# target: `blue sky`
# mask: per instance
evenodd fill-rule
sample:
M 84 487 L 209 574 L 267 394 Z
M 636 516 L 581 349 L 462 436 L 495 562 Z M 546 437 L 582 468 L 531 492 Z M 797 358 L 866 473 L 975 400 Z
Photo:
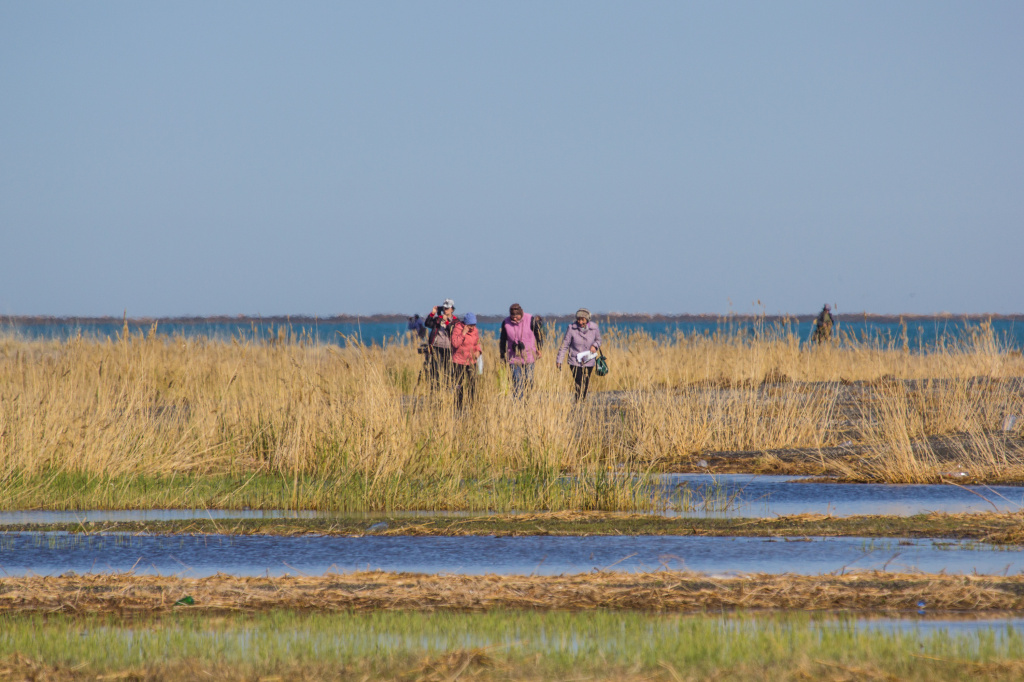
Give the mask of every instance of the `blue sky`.
M 462 311 L 501 312 L 514 300 L 535 312 L 728 312 L 809 313 L 829 300 L 843 313 L 1024 312 L 1020 263 L 1024 242 L 1024 8 L 1020 2 L 364 2 L 0 2 L 0 227 L 6 254 L 0 273 L 0 315 L 332 314 L 422 311 L 450 296 Z

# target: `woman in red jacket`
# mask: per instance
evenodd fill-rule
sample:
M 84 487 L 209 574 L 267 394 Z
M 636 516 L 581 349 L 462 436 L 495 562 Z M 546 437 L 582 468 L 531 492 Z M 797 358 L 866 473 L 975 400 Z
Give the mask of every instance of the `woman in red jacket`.
M 472 403 L 475 391 L 475 377 L 477 360 L 482 354 L 482 347 L 480 343 L 476 317 L 474 313 L 469 312 L 465 315 L 463 320 L 456 323 L 451 335 L 451 343 L 453 351 L 452 358 L 454 365 L 454 372 L 456 404 L 460 410 L 463 406 L 464 389 Z

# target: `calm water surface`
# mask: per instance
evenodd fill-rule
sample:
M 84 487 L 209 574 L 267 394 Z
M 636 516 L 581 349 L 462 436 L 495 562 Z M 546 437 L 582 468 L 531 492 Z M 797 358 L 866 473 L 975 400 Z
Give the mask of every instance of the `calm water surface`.
M 157 333 L 169 336 L 202 336 L 220 339 L 264 340 L 275 337 L 282 326 L 296 336 L 301 335 L 321 343 L 344 345 L 351 340 L 359 340 L 366 345 L 392 343 L 406 335 L 407 327 L 405 322 L 345 323 L 334 322 L 275 324 L 256 319 L 244 318 L 234 322 L 221 322 L 157 320 Z M 624 333 L 640 331 L 655 337 L 672 337 L 676 335 L 739 334 L 758 334 L 757 325 L 749 321 L 723 318 L 719 320 L 664 322 L 647 321 L 606 323 L 599 314 L 595 319 L 605 333 L 615 329 Z M 106 322 L 69 319 L 48 321 L 37 324 L 16 324 L 0 319 L 0 333 L 16 334 L 26 338 L 66 340 L 77 335 L 96 338 L 117 338 L 123 327 L 121 320 Z M 980 326 L 978 321 L 948 318 L 927 318 L 909 321 L 905 329 L 907 344 L 913 350 L 932 347 L 941 341 L 948 343 L 965 339 Z M 904 329 L 898 322 L 868 321 L 851 316 L 838 316 L 837 334 L 902 348 Z M 994 319 L 991 323 L 996 338 L 1007 347 L 1024 348 L 1024 324 L 1005 319 Z M 766 329 L 782 329 L 805 341 L 810 335 L 813 323 L 805 321 L 776 328 L 770 320 Z M 148 333 L 153 323 L 128 321 L 131 333 Z M 478 326 L 486 333 L 498 334 L 500 323 L 482 323 Z M 566 323 L 558 328 L 565 331 Z
M 10 575 L 112 572 L 134 571 L 141 574 L 205 576 L 220 572 L 239 576 L 298 574 L 318 575 L 359 570 L 467 574 L 550 575 L 589 572 L 594 570 L 651 571 L 663 568 L 692 570 L 717 575 L 752 572 L 818 574 L 860 569 L 985 574 L 1014 574 L 1024 571 L 1024 548 L 995 548 L 970 542 L 852 538 L 753 538 L 672 536 L 508 537 L 478 536 L 452 537 L 366 536 L 362 537 L 186 536 L 160 536 L 120 534 L 82 535 L 59 533 L 0 533 L 0 572 Z
M 689 491 L 691 504 L 697 509 L 682 516 L 739 517 L 767 517 L 807 513 L 830 514 L 837 516 L 868 515 L 886 515 L 907 516 L 932 512 L 963 513 L 992 512 L 1014 512 L 1024 510 L 1024 487 L 1009 486 L 910 485 L 807 483 L 805 478 L 786 476 L 671 474 L 657 477 L 658 484 L 670 499 L 684 499 Z

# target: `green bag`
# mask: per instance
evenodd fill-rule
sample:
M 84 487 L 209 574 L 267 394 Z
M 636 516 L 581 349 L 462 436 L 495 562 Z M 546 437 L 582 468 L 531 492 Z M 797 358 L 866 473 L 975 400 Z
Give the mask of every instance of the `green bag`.
M 598 376 L 606 376 L 610 370 L 603 352 L 599 350 L 601 353 L 595 362 L 595 374 Z

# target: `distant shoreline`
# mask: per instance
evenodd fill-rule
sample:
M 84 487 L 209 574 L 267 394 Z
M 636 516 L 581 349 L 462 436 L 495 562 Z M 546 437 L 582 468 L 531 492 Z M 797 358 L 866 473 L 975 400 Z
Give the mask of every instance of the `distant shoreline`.
M 372 315 L 334 315 L 330 316 L 292 315 L 259 316 L 237 315 L 154 317 L 73 316 L 39 316 L 17 315 L 0 317 L 0 325 L 35 326 L 57 324 L 99 325 L 128 323 L 133 326 L 159 324 L 194 325 L 215 324 L 257 324 L 290 325 L 406 323 L 411 315 L 403 314 L 376 314 Z M 817 313 L 793 315 L 715 314 L 687 314 L 602 313 L 593 315 L 595 320 L 607 324 L 649 322 L 668 323 L 751 322 L 760 320 L 768 322 L 803 322 L 815 319 Z M 834 315 L 838 321 L 862 321 L 880 323 L 935 321 L 960 321 L 981 322 L 987 320 L 1007 320 L 1024 322 L 1024 314 L 993 314 L 989 313 L 953 314 L 912 314 L 892 315 L 861 312 Z M 573 314 L 543 314 L 544 319 L 553 322 L 567 322 L 573 319 Z M 477 314 L 480 323 L 499 323 L 506 315 L 498 314 L 493 315 Z

